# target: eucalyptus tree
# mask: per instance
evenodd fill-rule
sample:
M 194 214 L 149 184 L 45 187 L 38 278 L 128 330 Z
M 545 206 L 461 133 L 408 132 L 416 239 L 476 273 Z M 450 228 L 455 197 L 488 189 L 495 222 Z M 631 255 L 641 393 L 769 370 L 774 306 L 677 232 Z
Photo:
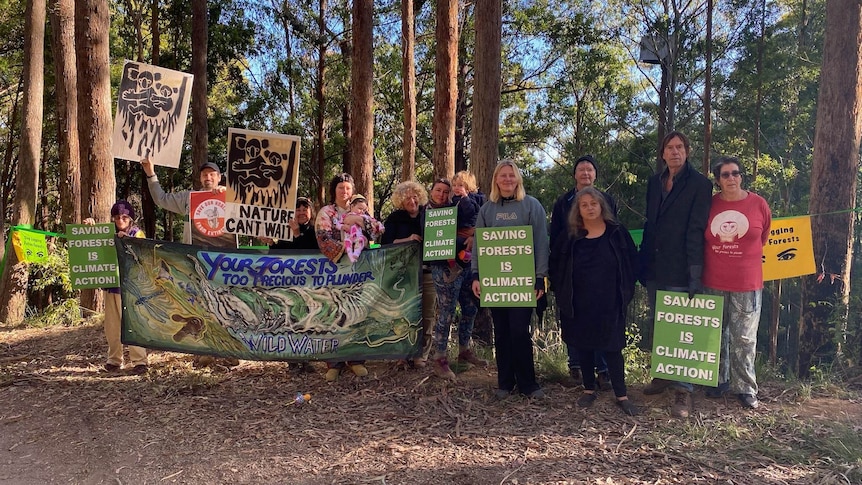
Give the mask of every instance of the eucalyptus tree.
M 820 81 L 811 183 L 810 213 L 820 215 L 812 219 L 812 228 L 815 256 L 819 264 L 817 274 L 803 277 L 803 318 L 800 336 L 798 372 L 805 377 L 819 357 L 831 360 L 832 356 L 823 352 L 831 348 L 830 341 L 837 343 L 835 350 L 840 357 L 846 336 L 850 287 L 850 272 L 853 253 L 854 215 L 862 136 L 862 4 L 852 0 L 830 0 L 826 6 L 826 32 Z
M 23 124 L 21 134 L 21 150 L 12 209 L 12 225 L 32 225 L 35 221 L 41 151 L 44 81 L 44 42 L 46 11 L 46 0 L 30 0 L 26 2 L 25 15 L 25 33 L 23 75 Z M 19 324 L 23 321 L 26 307 L 29 274 L 27 262 L 17 260 L 16 252 L 10 252 L 6 257 L 0 288 L 0 321 L 13 325 Z

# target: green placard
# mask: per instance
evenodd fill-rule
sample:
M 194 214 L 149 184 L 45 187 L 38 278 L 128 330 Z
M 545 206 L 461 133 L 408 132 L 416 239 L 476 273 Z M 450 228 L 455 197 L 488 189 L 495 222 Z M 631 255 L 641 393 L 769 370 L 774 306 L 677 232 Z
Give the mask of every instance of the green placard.
M 476 228 L 476 242 L 481 292 L 480 304 L 484 307 L 535 307 L 535 268 L 532 226 L 516 226 L 512 227 L 488 228 Z
M 12 243 L 19 261 L 25 261 L 29 263 L 41 263 L 47 261 L 48 251 L 46 237 L 44 233 L 31 231 L 24 229 L 17 229 L 12 232 Z
M 114 244 L 115 226 L 111 223 L 91 225 L 67 225 L 67 232 L 70 274 L 73 289 L 100 288 L 114 288 L 119 287 L 119 277 L 116 248 Z
M 457 206 L 441 208 L 427 208 L 425 215 L 425 224 L 423 242 L 423 260 L 427 261 L 455 259 L 457 224 Z
M 718 385 L 718 377 L 723 309 L 723 296 L 697 294 L 692 300 L 683 292 L 657 291 L 655 309 L 654 347 L 651 362 L 651 377 L 703 385 L 714 386 Z

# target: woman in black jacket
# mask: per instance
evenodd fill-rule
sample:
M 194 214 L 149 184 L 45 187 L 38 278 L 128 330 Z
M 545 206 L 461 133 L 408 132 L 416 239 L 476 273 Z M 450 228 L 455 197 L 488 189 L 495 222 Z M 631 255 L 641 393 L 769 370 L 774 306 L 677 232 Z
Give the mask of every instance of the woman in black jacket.
M 622 351 L 625 346 L 626 309 L 633 296 L 637 272 L 637 251 L 628 230 L 617 222 L 606 200 L 598 190 L 589 187 L 579 190 L 569 216 L 570 237 L 558 241 L 559 247 L 552 252 L 555 256 L 550 264 L 551 278 L 556 291 L 563 337 L 567 344 L 577 349 L 582 370 L 594 368 L 594 351 L 604 351 L 610 377 L 618 406 L 628 415 L 638 414 L 638 409 L 628 400 Z M 592 372 L 583 373 L 584 395 L 577 400 L 580 407 L 590 407 L 596 399 L 596 379 Z

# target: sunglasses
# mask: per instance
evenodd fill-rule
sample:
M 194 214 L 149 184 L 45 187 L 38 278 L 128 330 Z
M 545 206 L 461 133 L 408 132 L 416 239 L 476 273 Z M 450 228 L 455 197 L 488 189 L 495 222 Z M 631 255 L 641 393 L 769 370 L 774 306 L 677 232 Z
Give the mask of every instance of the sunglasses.
M 731 171 L 729 172 L 721 172 L 719 176 L 723 179 L 728 179 L 732 177 L 739 177 L 743 176 L 741 171 Z

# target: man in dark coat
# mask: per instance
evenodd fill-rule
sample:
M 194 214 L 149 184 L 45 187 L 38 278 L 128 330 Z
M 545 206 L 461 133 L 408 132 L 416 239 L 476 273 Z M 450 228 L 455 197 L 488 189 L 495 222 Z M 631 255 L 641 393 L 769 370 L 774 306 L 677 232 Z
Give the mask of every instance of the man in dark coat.
M 654 315 L 656 289 L 687 292 L 690 298 L 703 289 L 701 281 L 704 253 L 704 235 L 711 203 L 712 185 L 708 179 L 697 171 L 689 162 L 690 142 L 681 132 L 673 131 L 664 136 L 661 153 L 667 168 L 649 179 L 647 191 L 647 216 L 640 253 L 642 273 L 641 280 L 646 282 L 651 310 L 650 315 Z M 676 392 L 671 413 L 676 417 L 688 417 L 691 409 L 691 393 L 693 389 L 691 383 L 675 382 L 660 379 L 655 379 L 643 389 L 645 394 L 657 394 L 672 386 Z

